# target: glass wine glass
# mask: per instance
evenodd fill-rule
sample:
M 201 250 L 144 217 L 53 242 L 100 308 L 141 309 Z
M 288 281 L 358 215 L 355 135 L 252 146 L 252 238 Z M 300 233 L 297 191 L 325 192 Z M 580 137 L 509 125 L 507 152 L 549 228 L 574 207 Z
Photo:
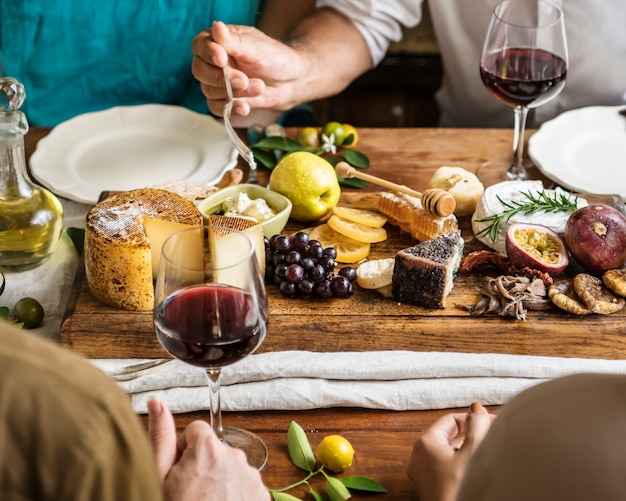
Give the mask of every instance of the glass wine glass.
M 557 5 L 546 0 L 525 1 L 515 0 L 506 0 L 495 7 L 484 44 L 480 64 L 480 73 L 483 83 L 493 96 L 514 109 L 513 159 L 502 159 L 489 161 L 478 170 L 478 178 L 487 186 L 501 181 L 537 177 L 539 173 L 532 163 L 524 158 L 524 137 L 528 111 L 544 104 L 559 94 L 565 85 L 568 65 L 567 45 L 562 11 Z
M 225 227 L 209 226 L 202 229 L 198 228 L 182 230 L 169 237 L 164 244 L 155 289 L 154 323 L 157 337 L 162 346 L 174 357 L 186 363 L 206 369 L 210 396 L 209 402 L 211 425 L 218 437 L 231 446 L 244 450 L 250 465 L 261 470 L 267 460 L 267 447 L 257 435 L 242 429 L 222 426 L 219 376 L 223 367 L 236 363 L 252 353 L 260 346 L 266 334 L 268 318 L 267 297 L 258 259 L 251 239 L 244 233 Z

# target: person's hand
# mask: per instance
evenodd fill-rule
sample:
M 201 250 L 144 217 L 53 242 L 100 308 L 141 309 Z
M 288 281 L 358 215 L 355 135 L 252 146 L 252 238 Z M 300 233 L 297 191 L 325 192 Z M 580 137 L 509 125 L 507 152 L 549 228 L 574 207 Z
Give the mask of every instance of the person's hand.
M 199 420 L 190 423 L 181 435 L 177 437 L 174 419 L 168 408 L 161 402 L 153 398 L 148 402 L 149 426 L 149 436 L 155 452 L 158 471 L 163 483 L 166 501 L 199 501 L 206 500 L 219 501 L 270 500 L 270 495 L 263 484 L 259 471 L 248 465 L 244 451 L 229 447 L 219 440 L 208 423 Z
M 306 73 L 308 67 L 301 54 L 290 47 L 266 35 L 256 28 L 248 26 L 227 25 L 217 21 L 213 26 L 197 35 L 191 44 L 194 55 L 192 63 L 192 73 L 200 83 L 212 113 L 221 117 L 227 98 L 223 72 L 225 67 L 231 84 L 235 100 L 232 111 L 233 115 L 247 116 L 252 108 L 279 110 L 284 111 L 299 103 L 292 101 L 290 87 Z
M 420 501 L 454 501 L 456 497 L 470 458 L 487 433 L 496 415 L 489 414 L 481 404 L 474 403 L 467 414 L 453 413 L 442 416 L 429 427 L 414 445 L 413 453 L 408 466 L 407 472 Z

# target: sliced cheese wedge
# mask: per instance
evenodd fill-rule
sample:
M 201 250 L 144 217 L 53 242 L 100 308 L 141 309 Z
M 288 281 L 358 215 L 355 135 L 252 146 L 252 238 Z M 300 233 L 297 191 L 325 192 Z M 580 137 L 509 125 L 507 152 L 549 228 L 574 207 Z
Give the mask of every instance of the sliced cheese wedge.
M 209 217 L 209 228 L 213 227 L 221 227 L 238 230 L 247 235 L 252 241 L 261 272 L 261 276 L 264 276 L 265 270 L 265 248 L 263 228 L 260 223 L 246 218 L 226 216 L 213 215 Z M 243 251 L 239 246 L 235 244 L 236 240 L 227 238 L 227 234 L 217 232 L 209 232 L 209 245 L 218 246 L 217 253 L 221 265 L 226 266 L 237 262 L 243 258 Z
M 203 217 L 193 203 L 176 194 L 163 190 L 148 188 L 119 193 L 96 204 L 87 215 L 84 253 L 86 278 L 91 293 L 100 301 L 110 306 L 133 311 L 148 311 L 153 308 L 154 294 L 153 279 L 157 270 L 163 242 L 173 233 L 186 228 L 203 227 Z

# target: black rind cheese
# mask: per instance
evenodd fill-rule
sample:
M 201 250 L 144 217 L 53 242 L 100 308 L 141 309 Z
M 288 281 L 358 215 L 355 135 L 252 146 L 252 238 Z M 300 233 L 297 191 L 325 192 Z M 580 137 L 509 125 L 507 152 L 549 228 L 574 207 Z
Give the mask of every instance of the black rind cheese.
M 464 243 L 459 230 L 447 233 L 398 252 L 396 256 L 392 281 L 392 292 L 394 299 L 400 302 L 428 308 L 443 308 L 445 304 L 445 299 L 452 289 L 453 281 L 458 271 Z

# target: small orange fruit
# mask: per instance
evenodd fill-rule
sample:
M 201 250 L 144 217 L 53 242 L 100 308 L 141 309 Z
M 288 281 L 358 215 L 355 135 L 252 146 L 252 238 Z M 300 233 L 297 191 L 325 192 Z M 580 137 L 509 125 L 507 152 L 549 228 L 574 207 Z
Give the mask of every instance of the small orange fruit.
M 327 469 L 335 473 L 341 472 L 346 468 L 352 465 L 355 452 L 349 441 L 340 435 L 328 435 L 320 443 L 317 450 L 317 458 Z
M 359 135 L 356 128 L 349 124 L 343 124 L 343 129 L 344 135 L 343 140 L 341 144 L 344 148 L 353 148 L 358 144 Z

